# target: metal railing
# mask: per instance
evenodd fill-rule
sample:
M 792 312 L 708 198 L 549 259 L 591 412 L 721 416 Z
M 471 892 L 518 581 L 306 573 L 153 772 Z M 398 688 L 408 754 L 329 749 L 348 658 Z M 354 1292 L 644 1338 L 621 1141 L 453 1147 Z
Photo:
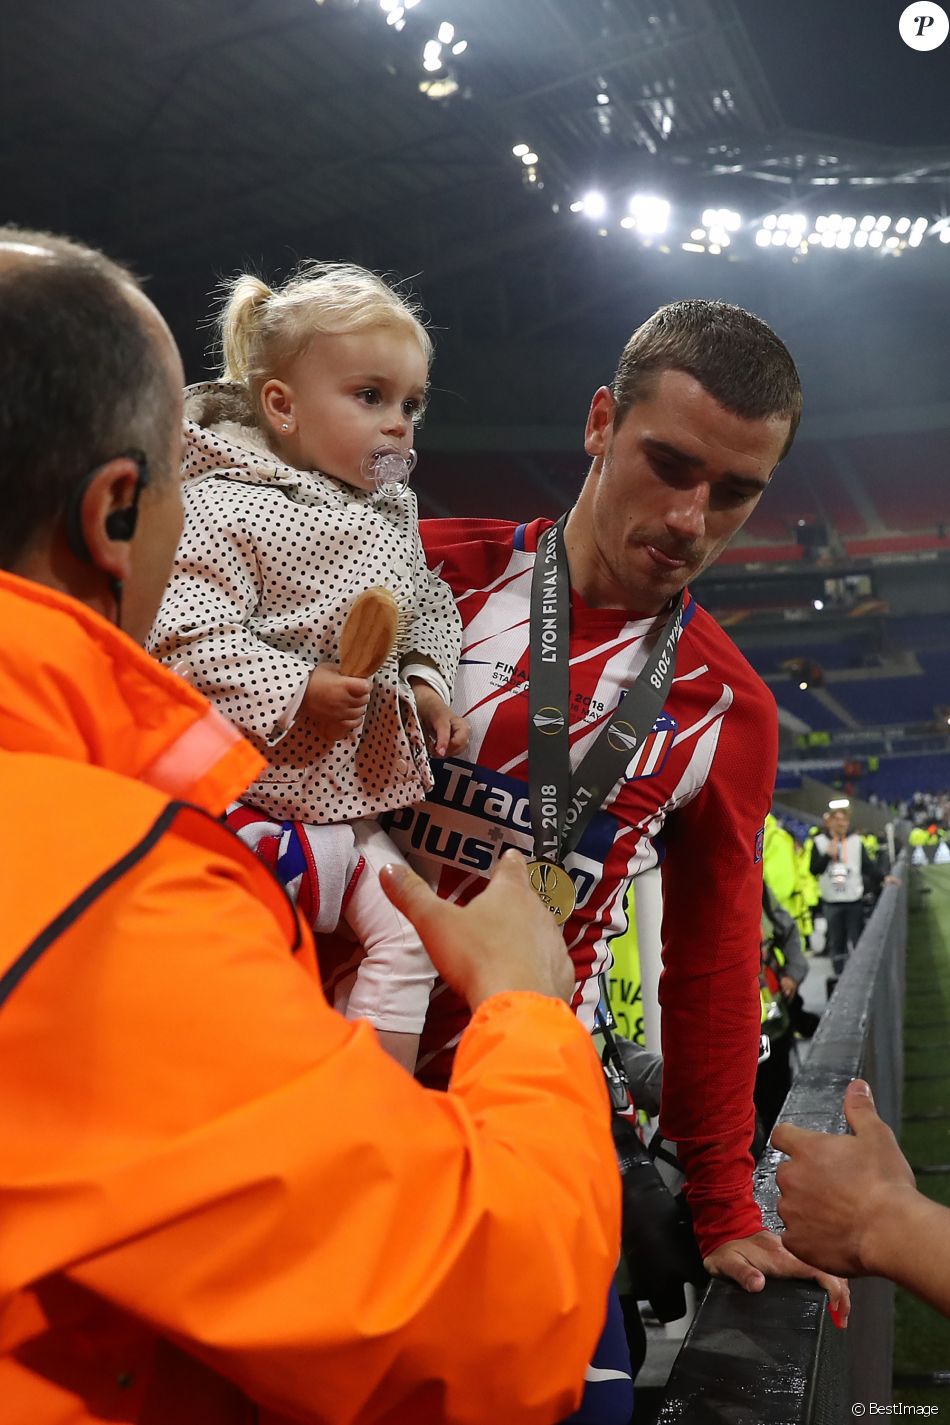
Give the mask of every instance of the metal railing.
M 658 1419 L 659 1425 L 737 1425 L 842 1425 L 855 1401 L 890 1400 L 893 1341 L 893 1287 L 879 1278 L 852 1282 L 852 1316 L 848 1330 L 837 1330 L 825 1308 L 826 1296 L 813 1282 L 768 1281 L 762 1294 L 748 1294 L 730 1283 L 713 1281 L 701 1303 L 672 1370 Z M 886 886 L 849 961 L 779 1118 L 809 1129 L 838 1132 L 845 1126 L 841 1104 L 846 1086 L 857 1075 L 870 1081 L 880 1115 L 899 1133 L 902 1096 L 904 972 L 907 931 L 907 864 L 903 854 L 896 865 L 902 884 Z M 782 1157 L 769 1147 L 756 1170 L 756 1193 L 767 1226 L 777 1227 L 775 1171 Z

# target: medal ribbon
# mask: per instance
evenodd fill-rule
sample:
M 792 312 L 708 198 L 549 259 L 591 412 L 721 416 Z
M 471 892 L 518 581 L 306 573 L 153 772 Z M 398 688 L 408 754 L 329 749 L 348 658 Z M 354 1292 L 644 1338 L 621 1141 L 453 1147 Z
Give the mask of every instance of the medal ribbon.
M 529 794 L 535 858 L 560 863 L 572 851 L 659 717 L 673 681 L 677 646 L 682 629 L 685 596 L 682 592 L 636 682 L 616 708 L 573 774 L 570 765 L 570 579 L 564 543 L 565 515 L 540 536 L 533 570 L 530 603 L 529 719 Z

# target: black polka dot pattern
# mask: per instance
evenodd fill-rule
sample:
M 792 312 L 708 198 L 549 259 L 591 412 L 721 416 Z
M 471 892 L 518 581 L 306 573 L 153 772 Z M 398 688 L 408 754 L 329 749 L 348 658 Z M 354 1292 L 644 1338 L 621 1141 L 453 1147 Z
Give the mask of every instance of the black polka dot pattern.
M 411 489 L 396 497 L 373 496 L 316 472 L 303 472 L 278 462 L 259 432 L 222 417 L 238 407 L 242 393 L 228 382 L 189 388 L 185 427 L 185 525 L 172 576 L 148 643 L 165 664 L 175 665 L 262 751 L 271 765 L 247 794 L 250 801 L 273 816 L 322 823 L 350 820 L 409 805 L 429 791 L 433 781 L 410 687 L 400 676 L 400 668 L 420 655 L 432 661 L 452 688 L 460 652 L 461 626 L 450 589 L 428 569 L 419 536 L 416 498 Z M 338 661 L 340 627 L 357 594 L 376 584 L 390 588 L 399 609 L 398 645 L 376 676 L 363 729 L 338 743 L 326 743 L 302 718 L 285 732 L 285 719 L 314 665 Z

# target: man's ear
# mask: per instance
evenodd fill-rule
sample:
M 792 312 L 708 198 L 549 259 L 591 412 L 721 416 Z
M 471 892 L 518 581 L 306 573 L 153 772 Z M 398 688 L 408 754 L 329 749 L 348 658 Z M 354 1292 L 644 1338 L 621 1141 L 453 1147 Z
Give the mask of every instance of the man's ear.
M 108 462 L 96 470 L 83 492 L 79 509 L 79 526 L 91 563 L 114 579 L 125 580 L 130 574 L 132 565 L 131 544 L 135 528 L 134 515 L 131 520 L 131 533 L 116 534 L 117 525 L 123 531 L 129 528 L 130 520 L 109 523 L 111 516 L 123 512 L 130 515 L 137 510 L 140 492 L 141 471 L 135 460 L 122 456 Z
M 610 389 L 602 385 L 595 393 L 592 400 L 585 429 L 585 452 L 594 457 L 603 456 L 609 446 L 616 409 L 616 403 Z
M 284 435 L 293 433 L 296 425 L 293 392 L 290 386 L 278 379 L 273 378 L 264 383 L 260 392 L 260 404 L 263 415 L 268 424 L 274 431 Z

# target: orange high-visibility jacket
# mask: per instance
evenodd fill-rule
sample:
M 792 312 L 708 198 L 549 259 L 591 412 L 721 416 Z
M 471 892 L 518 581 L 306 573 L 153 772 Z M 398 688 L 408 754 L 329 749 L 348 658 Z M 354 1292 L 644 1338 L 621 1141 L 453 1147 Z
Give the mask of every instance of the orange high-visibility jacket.
M 79 1425 L 90 1420 L 157 1425 L 248 1425 L 252 1422 L 553 1422 L 574 1408 L 601 1323 L 619 1239 L 619 1193 L 601 1070 L 587 1036 L 564 1005 L 525 992 L 486 1001 L 464 1034 L 450 1093 L 428 1094 L 380 1051 L 371 1028 L 338 1018 L 305 965 L 313 946 L 269 872 L 213 819 L 259 771 L 258 756 L 191 690 L 85 607 L 49 590 L 0 573 L 0 1415 L 5 1425 Z

